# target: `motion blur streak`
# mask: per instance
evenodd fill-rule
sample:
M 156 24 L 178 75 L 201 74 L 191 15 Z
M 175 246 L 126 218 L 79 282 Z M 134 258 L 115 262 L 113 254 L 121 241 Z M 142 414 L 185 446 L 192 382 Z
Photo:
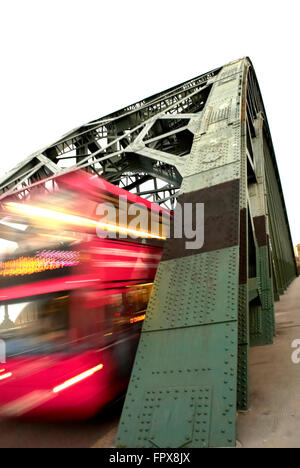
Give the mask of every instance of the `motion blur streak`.
M 130 319 L 130 323 L 134 323 L 145 320 L 146 316 L 146 314 L 143 314 L 143 315 L 136 317 Z
M 84 226 L 89 227 L 102 228 L 107 231 L 118 232 L 129 234 L 132 234 L 138 237 L 142 237 L 166 240 L 166 237 L 155 235 L 144 231 L 132 229 L 107 223 L 102 223 L 94 220 L 73 215 L 62 212 L 46 209 L 30 205 L 26 205 L 10 202 L 5 204 L 6 209 L 15 213 L 50 220 L 61 222 L 65 224 L 70 224 L 78 226 Z
M 73 378 L 68 380 L 62 384 L 58 386 L 53 389 L 53 393 L 57 393 L 70 387 L 74 385 L 91 376 L 102 369 L 103 368 L 103 364 L 101 364 Z
M 9 373 L 1 375 L 0 377 L 0 381 L 3 380 L 4 380 L 12 376 L 12 373 L 9 372 Z
M 19 418 L 32 420 L 71 421 L 91 418 L 108 405 L 120 398 L 126 392 L 156 272 L 163 252 L 164 238 L 172 213 L 140 197 L 84 172 L 78 172 L 59 177 L 59 182 L 44 193 L 32 190 L 23 202 L 8 199 L 0 208 L 0 238 L 12 238 L 15 243 L 14 251 L 0 252 L 0 344 L 5 343 L 6 364 L 0 363 L 0 418 Z M 131 225 L 132 216 L 129 209 L 134 204 L 138 204 L 151 229 L 145 226 L 142 233 L 139 226 Z M 117 213 L 116 220 L 100 218 L 97 209 L 100 203 L 113 205 Z M 1 215 L 11 225 L 27 226 L 25 230 L 12 230 L 1 224 Z M 114 236 L 102 236 L 102 231 L 112 229 Z M 129 235 L 119 235 L 122 231 L 135 234 L 135 240 Z M 126 204 L 120 203 L 120 194 L 128 200 Z
M 17 417 L 21 417 L 29 411 L 41 405 L 50 400 L 54 397 L 52 393 L 46 390 L 35 390 L 7 404 L 3 405 L 0 409 L 0 416 L 6 418 Z

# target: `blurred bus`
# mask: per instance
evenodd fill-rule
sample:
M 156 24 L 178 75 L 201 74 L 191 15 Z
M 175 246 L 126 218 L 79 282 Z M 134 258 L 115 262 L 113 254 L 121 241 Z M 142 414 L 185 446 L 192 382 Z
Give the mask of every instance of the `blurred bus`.
M 156 271 L 161 258 L 164 240 L 167 234 L 171 213 L 164 209 L 107 182 L 83 172 L 75 172 L 59 178 L 55 187 L 47 196 L 34 191 L 25 202 L 12 197 L 4 201 L 2 213 L 7 225 L 22 226 L 22 236 L 18 238 L 18 246 L 14 253 L 3 257 L 0 262 L 0 301 L 2 309 L 2 322 L 0 326 L 0 339 L 5 341 L 7 359 L 0 367 L 0 417 L 63 420 L 89 418 L 126 391 Z M 148 228 L 144 222 L 132 227 L 136 208 L 141 219 L 148 220 Z

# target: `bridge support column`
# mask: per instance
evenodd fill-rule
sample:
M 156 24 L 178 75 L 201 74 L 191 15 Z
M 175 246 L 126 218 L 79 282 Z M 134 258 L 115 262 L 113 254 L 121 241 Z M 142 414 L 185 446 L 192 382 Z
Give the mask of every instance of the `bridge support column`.
M 185 203 L 191 203 L 194 209 L 197 203 L 204 203 L 204 245 L 198 250 L 186 248 L 187 237 L 167 241 L 162 261 L 159 267 L 150 301 L 119 428 L 116 445 L 120 447 L 205 447 L 236 446 L 237 381 L 241 403 L 247 401 L 248 367 L 248 294 L 247 271 L 247 167 L 245 144 L 241 143 L 245 135 L 242 102 L 243 86 L 247 70 L 247 63 L 242 59 L 223 68 L 214 84 L 204 110 L 200 126 L 196 134 L 184 177 L 178 202 L 183 212 Z M 238 382 L 238 356 L 240 361 Z M 238 334 L 239 325 L 244 329 Z

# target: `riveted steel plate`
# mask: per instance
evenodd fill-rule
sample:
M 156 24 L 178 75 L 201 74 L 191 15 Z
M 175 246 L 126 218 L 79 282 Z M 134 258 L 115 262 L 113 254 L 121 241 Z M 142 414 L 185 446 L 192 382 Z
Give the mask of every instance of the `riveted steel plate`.
M 247 410 L 249 406 L 249 344 L 242 344 L 244 345 L 239 345 L 238 350 L 238 364 L 237 385 L 237 410 Z
M 182 448 L 190 444 L 194 441 L 204 447 L 208 447 L 210 430 L 210 414 L 209 409 L 211 406 L 211 387 L 173 387 L 147 390 L 144 394 L 142 412 L 142 419 L 138 428 L 138 441 L 149 443 L 154 447 L 165 448 Z M 181 430 L 177 430 L 180 426 Z
M 162 260 L 167 260 L 187 256 L 194 255 L 201 252 L 205 252 L 233 246 L 239 244 L 239 180 L 238 179 L 197 191 L 184 194 L 178 197 L 178 202 L 181 206 L 182 211 L 184 214 L 184 203 L 191 203 L 194 210 L 193 218 L 195 222 L 195 209 L 197 203 L 204 203 L 204 243 L 202 247 L 197 249 L 191 248 L 186 250 L 186 243 L 192 240 L 185 237 L 184 226 L 184 217 L 182 217 L 182 230 L 183 234 L 182 238 L 168 239 L 164 251 Z M 181 208 L 176 206 L 174 219 L 171 224 L 177 219 L 176 212 Z M 174 230 L 171 225 L 171 237 Z
M 199 132 L 201 125 L 201 123 L 202 113 L 198 114 L 195 114 L 195 117 L 190 119 L 189 123 L 188 124 L 188 129 L 191 133 L 196 134 Z
M 181 388 L 181 396 L 187 389 L 187 396 L 183 398 L 183 405 L 176 408 L 176 421 L 181 416 L 182 423 L 172 429 L 174 438 L 180 445 L 186 437 L 186 447 L 203 447 L 203 443 L 210 447 L 235 446 L 237 355 L 237 321 L 218 324 L 154 332 L 142 332 L 129 388 L 126 398 L 116 441 L 116 447 L 152 447 L 156 445 L 163 445 L 166 441 L 166 430 L 171 407 L 175 408 L 177 404 L 172 399 L 176 393 L 170 390 Z M 170 392 L 165 409 L 161 399 L 161 408 L 152 408 L 157 404 L 160 390 L 165 397 Z M 193 388 L 197 399 L 189 402 Z M 191 405 L 191 413 L 187 413 L 188 404 Z M 190 421 L 194 417 L 193 432 Z M 194 411 L 195 403 L 197 400 L 197 409 Z M 160 422 L 156 422 L 160 412 Z
M 223 80 L 218 81 L 217 86 L 220 86 L 225 87 L 225 85 L 230 84 L 230 85 L 234 84 L 231 82 L 238 80 L 238 75 L 236 74 L 227 78 L 221 79 Z
M 225 67 L 224 67 L 218 76 L 218 78 L 220 81 L 232 76 L 240 71 L 240 67 L 238 65 L 234 66 L 229 66 L 229 65 Z
M 250 303 L 249 317 L 250 327 L 250 346 L 261 346 L 274 343 L 273 342 L 274 331 L 273 326 L 273 312 L 272 308 L 268 309 L 263 309 L 258 300 L 255 300 Z
M 240 162 L 240 174 L 241 172 L 240 179 L 240 209 L 244 209 L 248 207 L 248 184 L 247 163 L 247 159 L 245 147 L 244 148 L 245 142 L 245 138 L 241 136 L 241 147 L 242 145 L 241 154 L 242 154 Z
M 248 262 L 248 258 L 247 235 L 247 229 L 248 225 L 247 220 L 247 211 L 244 207 L 240 212 L 240 251 L 239 274 L 239 284 L 247 284 L 248 278 L 248 267 L 247 269 Z
M 238 298 L 238 277 L 239 249 L 238 246 L 172 260 L 161 262 L 158 269 L 155 283 L 148 307 L 147 314 L 143 329 L 145 331 L 165 329 L 237 320 Z
M 238 119 L 240 120 L 240 100 L 241 78 L 241 74 L 236 74 L 219 81 L 215 83 L 213 91 L 210 95 L 204 110 L 199 131 L 199 135 L 210 135 L 221 130 L 222 134 L 227 125 L 231 124 Z M 226 86 L 220 86 L 226 84 Z
M 240 284 L 239 287 L 238 310 L 238 341 L 239 345 L 238 352 L 238 368 L 237 391 L 237 408 L 240 410 L 246 410 L 249 405 L 249 350 L 250 337 L 249 334 L 249 313 L 248 290 L 248 284 Z
M 256 334 L 252 334 L 251 342 L 252 346 L 257 345 L 269 344 L 273 342 L 273 338 L 275 331 L 275 327 L 274 304 L 273 295 L 272 278 L 270 277 L 269 258 L 269 251 L 268 246 L 263 246 L 258 248 L 258 270 L 260 286 L 259 295 L 261 305 L 260 324 L 260 329 Z M 258 320 L 255 316 L 251 320 Z
M 189 176 L 184 178 L 182 183 L 179 195 L 189 191 L 196 191 L 201 189 L 210 187 L 225 182 L 240 178 L 240 162 L 239 161 L 222 166 Z
M 238 292 L 239 297 L 238 298 L 238 325 L 239 325 L 238 329 L 239 333 L 239 344 L 245 344 L 249 343 L 249 313 L 248 290 L 248 285 L 239 285 Z
M 227 99 L 223 100 L 222 101 L 218 103 L 218 105 L 213 108 L 211 113 L 209 117 L 209 125 L 218 122 L 222 120 L 227 120 L 229 116 L 231 107 L 231 104 L 232 98 Z
M 234 106 L 238 100 L 239 96 L 239 92 L 241 88 L 242 78 L 242 72 L 236 73 L 230 76 L 222 78 L 216 83 L 215 91 L 210 97 L 209 101 L 209 105 L 216 106 L 221 100 L 228 99 L 233 99 Z
M 262 334 L 262 313 L 260 301 L 258 299 L 254 299 L 256 300 L 251 301 L 249 307 L 249 323 L 250 337 L 250 341 L 257 336 Z
M 267 245 L 266 245 L 259 247 L 257 251 L 258 255 L 258 265 L 259 269 L 260 285 L 260 292 L 265 291 L 270 289 L 271 284 L 271 279 L 270 274 L 271 272 L 269 266 L 269 250 Z
M 184 172 L 185 177 L 193 175 L 236 162 L 240 160 L 240 146 L 239 129 L 232 130 L 231 128 L 229 132 L 227 129 L 222 139 L 219 138 L 195 137 L 191 152 Z
M 229 125 L 239 119 L 240 121 L 240 97 L 239 93 L 241 88 L 240 83 L 240 75 L 234 75 L 234 76 L 223 81 L 218 82 L 217 86 L 218 86 L 220 91 L 222 91 L 222 97 L 229 99 L 231 99 L 229 114 L 227 120 L 227 124 Z M 218 100 L 214 101 L 217 105 Z M 209 130 L 212 131 L 211 127 Z
M 263 188 L 263 184 L 259 183 L 257 184 L 253 184 L 249 186 L 249 196 L 252 215 L 256 217 L 264 215 L 266 211 L 265 202 L 265 196 Z

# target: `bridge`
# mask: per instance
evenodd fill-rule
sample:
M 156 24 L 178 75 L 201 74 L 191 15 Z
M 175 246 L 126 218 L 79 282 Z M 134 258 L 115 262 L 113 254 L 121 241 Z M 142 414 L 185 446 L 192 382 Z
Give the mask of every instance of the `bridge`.
M 282 189 L 269 127 L 255 71 L 249 58 L 242 58 L 108 115 L 74 129 L 52 144 L 31 155 L 0 179 L 0 204 L 7 196 L 23 200 L 34 187 L 42 192 L 49 190 L 60 175 L 82 169 L 100 176 L 117 185 L 177 212 L 188 202 L 195 209 L 198 203 L 204 204 L 204 243 L 198 248 L 186 249 L 187 236 L 167 238 L 162 261 L 158 269 L 143 328 L 116 440 L 116 447 L 231 447 L 236 445 L 236 411 L 249 408 L 249 347 L 272 344 L 276 330 L 274 304 L 297 275 L 295 260 Z M 17 240 L 19 233 L 13 226 L 5 226 L 2 236 L 9 240 Z

